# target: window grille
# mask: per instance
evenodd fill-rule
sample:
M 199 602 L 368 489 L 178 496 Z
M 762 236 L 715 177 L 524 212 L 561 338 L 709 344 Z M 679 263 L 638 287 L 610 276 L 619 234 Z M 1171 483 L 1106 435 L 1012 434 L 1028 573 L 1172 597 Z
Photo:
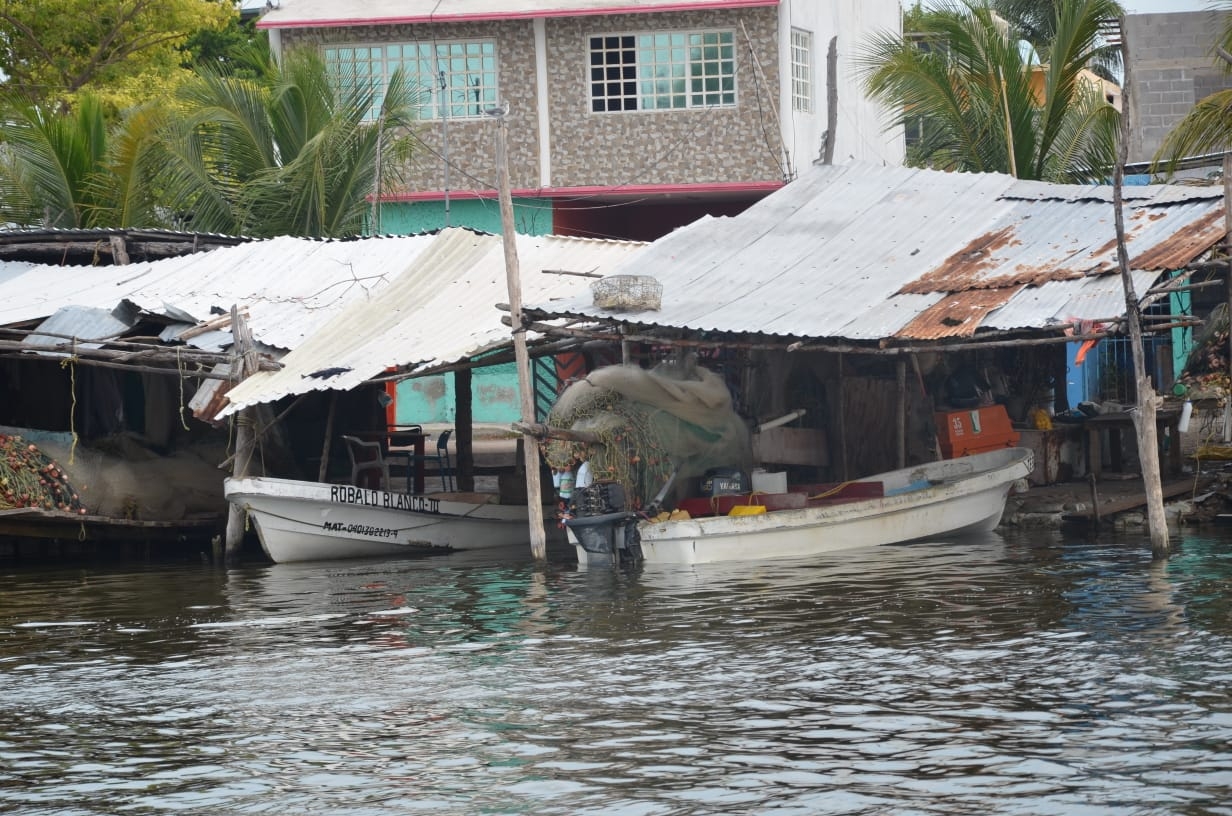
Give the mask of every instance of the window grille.
M 638 111 L 732 106 L 736 104 L 735 37 L 732 31 L 664 32 L 593 36 L 589 40 L 592 112 Z
M 383 102 L 385 90 L 393 73 L 401 68 L 414 95 L 414 106 L 420 118 L 426 119 L 483 117 L 485 110 L 495 106 L 498 99 L 495 40 L 490 40 L 463 41 L 409 42 L 365 45 L 328 46 L 323 51 L 324 58 L 343 93 L 355 88 L 371 89 L 374 100 L 368 118 L 375 118 Z
M 813 35 L 810 31 L 795 28 L 791 29 L 791 64 L 792 96 L 793 110 L 809 114 L 814 111 L 813 94 L 813 66 L 812 53 Z

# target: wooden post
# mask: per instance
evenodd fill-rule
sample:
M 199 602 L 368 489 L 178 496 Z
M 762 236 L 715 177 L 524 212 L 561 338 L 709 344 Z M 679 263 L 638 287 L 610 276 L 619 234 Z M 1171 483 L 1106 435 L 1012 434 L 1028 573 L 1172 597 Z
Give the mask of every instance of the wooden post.
M 455 401 L 456 484 L 459 491 L 472 493 L 475 489 L 475 473 L 473 443 L 474 433 L 472 394 L 472 369 L 454 371 Z
M 233 343 L 233 372 L 238 371 L 239 377 L 238 381 L 242 381 L 259 370 L 258 355 L 246 321 L 239 312 L 238 307 L 233 305 L 231 310 Z M 232 478 L 241 479 L 248 476 L 254 448 L 254 437 L 253 426 L 255 415 L 252 409 L 246 407 L 235 416 L 235 454 L 232 466 Z M 225 539 L 225 557 L 228 562 L 237 561 L 241 550 L 244 530 L 244 512 L 237 504 L 230 504 Z
M 1225 252 L 1227 256 L 1228 268 L 1225 278 L 1225 300 L 1227 308 L 1228 334 L 1229 397 L 1232 397 L 1232 153 L 1225 153 L 1222 161 L 1223 177 L 1223 197 L 1225 236 Z M 1229 399 L 1225 407 L 1224 430 L 1224 442 L 1232 438 L 1232 428 L 1229 423 L 1228 408 L 1232 408 L 1232 399 Z
M 507 276 L 507 285 L 522 415 L 524 423 L 534 423 L 536 419 L 528 354 L 523 323 L 521 291 L 507 152 L 507 123 L 508 107 L 504 106 L 495 113 L 497 120 L 497 164 L 503 245 Z M 546 560 L 546 542 L 540 481 L 539 446 L 529 439 L 524 446 L 524 462 L 528 504 L 529 530 L 532 555 L 536 561 Z
M 318 482 L 324 483 L 327 477 L 330 454 L 338 395 L 338 391 L 331 391 L 329 405 L 327 413 L 322 450 L 321 459 L 318 474 Z
M 896 468 L 900 469 L 906 467 L 907 423 L 907 410 L 906 361 L 901 355 L 896 362 L 897 417 L 897 436 Z
M 1167 558 L 1170 548 L 1163 503 L 1156 419 L 1155 393 L 1146 372 L 1145 351 L 1143 347 L 1139 301 L 1134 290 L 1125 238 L 1123 207 L 1124 174 L 1128 151 L 1129 131 L 1129 115 L 1122 114 L 1117 158 L 1113 176 L 1113 197 L 1117 255 L 1123 285 L 1136 388 L 1135 408 L 1130 412 L 1135 425 L 1147 507 L 1148 530 L 1153 556 Z M 1130 62 L 1127 45 L 1123 39 L 1123 111 L 1130 87 Z
M 1095 531 L 1099 530 L 1101 522 L 1100 499 L 1097 484 L 1097 479 L 1093 472 L 1088 474 L 1092 507 L 1092 526 Z
M 846 417 L 846 393 L 844 363 L 844 354 L 840 351 L 837 356 L 838 404 L 837 420 L 838 426 L 840 465 L 840 475 L 842 480 L 846 481 L 850 478 L 849 474 Z
M 838 120 L 837 67 L 837 36 L 831 38 L 828 49 L 827 58 L 827 128 L 823 142 L 822 155 L 823 164 L 828 165 L 832 164 L 836 140 L 836 133 Z

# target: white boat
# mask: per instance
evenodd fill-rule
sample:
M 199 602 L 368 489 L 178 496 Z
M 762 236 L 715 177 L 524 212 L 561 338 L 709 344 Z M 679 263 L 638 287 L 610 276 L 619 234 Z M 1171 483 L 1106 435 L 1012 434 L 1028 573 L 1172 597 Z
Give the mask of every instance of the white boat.
M 225 480 L 224 490 L 227 500 L 246 511 L 254 523 L 265 554 L 276 563 L 447 552 L 462 549 L 490 549 L 529 541 L 528 507 L 490 503 L 486 494 L 448 493 L 421 495 L 389 492 L 342 485 L 264 477 Z
M 838 550 L 928 539 L 945 539 L 991 531 L 999 525 L 1011 485 L 1033 471 L 1033 451 L 1021 448 L 1007 448 L 883 473 L 820 492 L 813 486 L 808 491 L 728 497 L 726 503 L 768 508 L 759 514 L 720 515 L 663 521 L 642 519 L 632 513 L 617 512 L 569 520 L 569 533 L 581 563 L 610 562 L 614 551 L 619 558 L 642 558 L 647 563 L 696 563 L 809 556 Z M 864 497 L 844 498 L 843 493 L 864 493 Z M 867 487 L 862 491 L 845 489 L 858 484 Z

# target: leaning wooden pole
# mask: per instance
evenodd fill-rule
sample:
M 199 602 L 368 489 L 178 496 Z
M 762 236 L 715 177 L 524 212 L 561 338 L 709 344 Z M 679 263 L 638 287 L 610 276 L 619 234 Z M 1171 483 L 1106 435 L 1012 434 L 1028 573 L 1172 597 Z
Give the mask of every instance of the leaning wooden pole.
M 520 280 L 507 153 L 507 122 L 508 108 L 504 107 L 497 112 L 497 139 L 496 152 L 503 245 L 507 276 L 507 283 L 517 376 L 523 423 L 533 424 L 536 420 L 529 361 L 523 322 Z M 534 439 L 527 439 L 523 449 L 527 493 L 530 541 L 533 558 L 538 561 L 546 560 L 546 543 L 540 475 L 539 448 Z
M 1228 265 L 1225 271 L 1225 291 L 1226 317 L 1228 321 L 1228 340 L 1227 357 L 1229 381 L 1228 396 L 1232 398 L 1232 152 L 1225 152 L 1222 163 L 1224 219 L 1225 237 L 1224 246 Z M 1225 409 L 1224 441 L 1231 439 L 1228 417 L 1229 412 Z M 1228 399 L 1225 405 L 1232 406 L 1232 399 Z
M 239 374 L 237 381 L 242 381 L 258 371 L 258 355 L 246 321 L 234 305 L 231 309 L 233 345 L 233 371 Z M 249 474 L 255 440 L 253 430 L 254 412 L 246 407 L 235 416 L 235 451 L 232 467 L 232 477 L 238 479 L 246 478 Z M 244 512 L 237 504 L 230 504 L 225 539 L 225 558 L 229 563 L 238 560 L 242 547 L 244 528 Z
M 1135 425 L 1147 507 L 1148 530 L 1153 554 L 1157 557 L 1168 557 L 1170 546 L 1163 503 L 1156 417 L 1155 393 L 1146 371 L 1145 351 L 1143 346 L 1139 300 L 1134 290 L 1125 238 L 1123 207 L 1124 174 L 1128 151 L 1129 132 L 1128 95 L 1130 87 L 1130 60 L 1127 50 L 1123 52 L 1124 80 L 1123 103 L 1117 161 L 1114 168 L 1113 187 L 1114 218 L 1118 261 L 1125 296 L 1126 312 L 1136 387 L 1135 408 L 1130 412 Z

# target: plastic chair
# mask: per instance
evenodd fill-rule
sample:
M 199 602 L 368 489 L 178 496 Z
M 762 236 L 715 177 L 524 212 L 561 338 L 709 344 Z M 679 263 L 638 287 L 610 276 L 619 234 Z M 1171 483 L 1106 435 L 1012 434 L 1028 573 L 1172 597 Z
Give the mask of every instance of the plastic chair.
M 379 442 L 362 440 L 357 437 L 349 435 L 342 435 L 342 439 L 347 443 L 347 449 L 352 465 L 351 484 L 360 487 L 364 486 L 359 480 L 366 474 L 374 472 L 378 474 L 380 480 L 377 489 L 386 490 L 390 482 L 389 465 L 383 454 L 382 446 Z
M 451 460 L 448 450 L 448 442 L 452 433 L 452 429 L 442 432 L 438 437 L 435 454 L 425 453 L 421 460 L 425 462 L 435 462 L 437 470 L 442 480 L 442 491 L 453 491 L 453 476 Z M 413 462 L 419 458 L 412 455 L 409 459 Z

